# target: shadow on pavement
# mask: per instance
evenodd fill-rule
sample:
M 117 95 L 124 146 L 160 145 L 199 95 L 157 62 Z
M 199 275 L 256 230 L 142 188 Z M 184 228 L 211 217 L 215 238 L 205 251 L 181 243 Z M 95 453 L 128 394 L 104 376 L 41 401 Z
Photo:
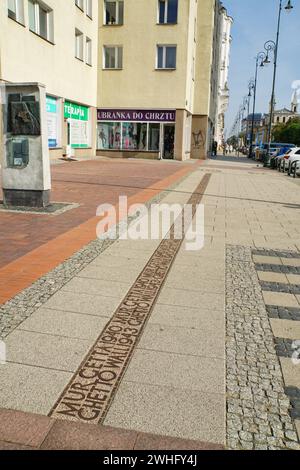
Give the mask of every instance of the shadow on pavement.
M 210 160 L 226 162 L 246 163 L 253 163 L 254 161 L 246 156 L 240 155 L 239 157 L 237 156 L 232 155 L 228 156 L 218 155 L 215 157 L 211 157 Z

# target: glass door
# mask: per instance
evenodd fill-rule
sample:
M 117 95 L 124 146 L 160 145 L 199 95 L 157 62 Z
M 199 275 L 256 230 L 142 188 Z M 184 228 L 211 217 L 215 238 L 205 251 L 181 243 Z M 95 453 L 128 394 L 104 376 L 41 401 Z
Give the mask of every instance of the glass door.
M 175 133 L 175 125 L 173 124 L 163 124 L 163 151 L 162 153 L 163 159 L 174 159 L 174 153 Z

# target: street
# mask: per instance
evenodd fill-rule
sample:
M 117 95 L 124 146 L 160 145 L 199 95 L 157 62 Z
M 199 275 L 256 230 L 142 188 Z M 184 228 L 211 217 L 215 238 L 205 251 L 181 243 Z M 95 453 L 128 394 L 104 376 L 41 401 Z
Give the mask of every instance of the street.
M 101 159 L 55 164 L 51 166 L 53 182 L 53 201 L 78 204 L 62 213 L 46 215 L 14 211 L 0 211 L 1 236 L 0 307 L 1 337 L 6 346 L 7 360 L 1 367 L 0 403 L 1 449 L 279 449 L 300 449 L 300 410 L 299 406 L 300 372 L 299 360 L 295 359 L 300 337 L 300 223 L 299 219 L 300 197 L 299 181 L 271 171 L 244 157 L 219 157 L 205 161 L 177 162 L 128 161 Z M 187 251 L 182 240 L 96 240 L 96 207 L 104 202 L 118 204 L 118 196 L 126 194 L 132 203 L 184 204 L 190 201 L 204 205 L 204 247 L 196 251 Z

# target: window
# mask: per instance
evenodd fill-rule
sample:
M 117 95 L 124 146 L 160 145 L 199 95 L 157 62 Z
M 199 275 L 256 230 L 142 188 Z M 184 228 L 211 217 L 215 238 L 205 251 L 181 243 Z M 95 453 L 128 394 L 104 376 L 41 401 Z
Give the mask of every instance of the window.
M 147 152 L 148 151 L 158 152 L 160 147 L 160 130 L 161 126 L 160 123 L 134 122 L 98 122 L 97 131 L 97 148 L 101 150 L 109 150 L 134 151 L 138 150 Z
M 159 0 L 159 24 L 173 24 L 177 23 L 178 11 L 178 0 Z
M 84 9 L 84 0 L 75 0 L 75 5 L 83 11 Z
M 53 11 L 43 3 L 36 0 L 29 0 L 28 4 L 29 8 L 29 29 L 43 38 L 51 42 L 55 41 L 54 40 Z
M 160 124 L 156 123 L 150 123 L 149 126 L 149 151 L 159 151 L 160 147 Z
M 157 46 L 157 69 L 176 69 L 176 46 L 164 46 L 161 45 Z
M 75 57 L 80 60 L 83 61 L 84 57 L 83 48 L 84 40 L 83 33 L 77 29 L 75 31 Z
M 98 141 L 97 145 L 98 149 L 103 149 L 103 150 L 107 149 L 120 150 L 121 148 L 121 123 L 117 122 L 105 123 L 99 123 L 98 128 L 97 137 Z
M 123 65 L 123 48 L 119 46 L 104 46 L 104 68 L 107 69 L 122 69 Z
M 104 15 L 104 19 L 105 25 L 123 25 L 124 15 L 124 4 L 123 0 L 105 0 L 104 3 L 104 9 L 105 7 Z
M 86 15 L 90 18 L 92 19 L 93 13 L 93 5 L 92 7 L 93 0 L 86 0 Z
M 24 24 L 24 5 L 23 0 L 8 0 L 8 17 L 22 24 Z
M 87 37 L 86 40 L 86 62 L 88 65 L 92 65 L 92 41 L 91 39 Z
M 124 122 L 122 126 L 122 150 L 147 150 L 147 123 Z

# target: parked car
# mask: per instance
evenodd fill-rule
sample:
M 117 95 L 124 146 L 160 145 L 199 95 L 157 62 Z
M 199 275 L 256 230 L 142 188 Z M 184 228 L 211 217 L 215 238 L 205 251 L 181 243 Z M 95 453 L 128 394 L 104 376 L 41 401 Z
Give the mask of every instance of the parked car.
M 285 156 L 288 158 L 285 158 L 285 168 L 288 173 L 291 174 L 292 169 L 292 165 L 295 161 L 296 169 L 296 174 L 299 175 L 300 175 L 300 147 L 296 147 L 292 149 L 291 150 L 288 155 Z
M 286 143 L 276 143 L 272 142 L 270 146 L 270 151 L 268 156 L 268 144 L 263 144 L 263 145 L 260 150 L 259 157 L 260 160 L 264 162 L 264 166 L 271 166 L 271 159 L 273 158 L 285 147 L 286 151 L 291 148 L 294 148 L 295 146 L 294 144 Z
M 275 167 L 279 170 L 277 171 L 282 171 L 284 172 L 288 170 L 288 165 L 287 163 L 289 156 L 293 149 L 289 149 L 284 153 L 279 155 L 274 159 L 275 161 Z

